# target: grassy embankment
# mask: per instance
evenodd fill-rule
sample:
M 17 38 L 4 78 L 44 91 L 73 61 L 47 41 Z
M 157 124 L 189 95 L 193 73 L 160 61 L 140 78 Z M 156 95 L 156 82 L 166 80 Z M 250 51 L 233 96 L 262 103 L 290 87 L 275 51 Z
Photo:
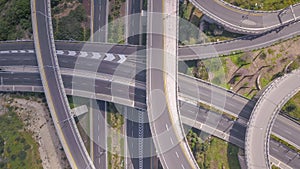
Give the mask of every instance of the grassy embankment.
M 220 168 L 218 169 L 226 168 L 230 168 L 239 169 L 240 167 L 238 157 L 239 148 L 232 144 L 215 137 L 208 137 L 208 139 L 204 140 L 201 139 L 200 135 L 200 131 L 195 129 L 191 129 L 188 134 L 187 137 L 188 142 L 196 160 L 200 168 Z
M 7 111 L 4 115 L 0 116 L 0 158 L 0 168 L 24 168 L 22 169 L 42 168 L 41 160 L 39 154 L 38 148 L 39 146 L 37 142 L 32 138 L 32 133 L 25 130 L 23 122 L 19 118 L 15 111 L 14 112 L 15 108 L 7 105 Z

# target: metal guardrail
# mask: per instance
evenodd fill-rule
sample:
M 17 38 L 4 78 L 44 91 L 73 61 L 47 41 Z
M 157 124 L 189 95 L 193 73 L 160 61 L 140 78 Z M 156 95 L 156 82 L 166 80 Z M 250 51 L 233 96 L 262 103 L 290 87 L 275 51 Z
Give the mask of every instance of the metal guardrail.
M 282 107 L 291 97 L 295 95 L 298 90 L 299 92 L 300 87 L 299 85 L 298 89 L 294 90 L 290 93 L 277 105 L 275 110 L 268 121 L 267 128 L 267 132 L 265 133 L 264 150 L 264 154 L 265 160 L 267 163 L 268 168 L 270 168 L 269 157 L 268 159 L 269 151 L 269 144 L 271 129 L 275 121 L 277 115 L 279 111 Z M 290 76 L 300 72 L 300 69 L 297 70 L 276 79 L 265 89 L 261 96 L 258 100 L 252 112 L 250 117 L 248 126 L 254 126 L 252 123 L 254 122 L 259 112 L 257 111 L 261 105 L 262 100 L 264 100 L 267 94 L 271 92 L 273 88 L 276 88 L 278 83 Z M 251 136 L 251 130 L 253 130 L 253 128 L 252 127 L 248 127 L 247 129 L 247 133 L 245 139 L 245 144 L 246 160 L 248 168 L 252 168 L 249 165 L 249 160 L 250 162 L 249 156 L 247 152 L 248 152 L 252 151 L 249 148 L 250 144 L 249 143 L 249 139 Z
M 191 3 L 201 11 L 209 17 L 211 18 L 223 26 L 238 32 L 243 32 L 249 34 L 260 34 L 267 31 L 278 27 L 287 24 L 289 24 L 299 19 L 299 17 L 296 18 L 298 19 L 291 19 L 286 22 L 279 25 L 275 25 L 267 27 L 257 28 L 246 28 L 239 25 L 235 25 L 222 19 L 208 11 L 205 8 L 198 4 L 196 0 L 190 0 Z M 294 5 L 297 6 L 298 4 Z
M 71 113 L 71 110 L 66 95 L 63 83 L 62 78 L 60 75 L 60 71 L 58 61 L 56 54 L 56 52 L 54 40 L 53 30 L 51 14 L 51 2 L 52 1 L 48 0 L 44 2 L 48 4 L 47 5 L 46 13 L 44 14 L 48 21 L 48 26 L 49 30 L 48 33 L 50 33 L 50 40 L 51 46 L 49 50 L 55 51 L 53 52 L 54 58 L 54 69 L 58 72 L 55 72 L 59 75 L 56 77 L 59 82 L 58 87 L 62 93 L 59 94 L 61 94 L 66 105 L 67 110 L 70 117 L 73 117 Z M 79 143 L 78 143 L 82 150 L 88 161 L 90 169 L 91 168 L 95 168 L 87 152 L 76 125 L 74 118 L 71 118 L 70 120 L 74 128 L 73 132 L 74 131 L 76 135 L 75 137 L 78 139 Z M 38 38 L 37 40 L 38 33 L 36 29 L 37 28 L 36 7 L 36 0 L 31 0 L 31 3 L 32 17 L 36 20 L 32 21 L 34 33 L 34 42 L 36 45 Z M 59 127 L 60 127 L 58 123 L 54 123 L 56 128 L 58 132 L 57 133 L 64 148 L 69 146 L 67 145 L 66 145 L 62 131 Z M 53 106 L 50 106 L 50 113 L 56 117 L 55 111 Z M 71 153 L 67 150 L 66 154 L 69 160 L 73 158 Z M 51 97 L 49 91 L 46 91 L 45 94 L 49 96 L 48 98 Z M 70 163 L 73 168 L 74 168 L 78 167 L 74 164 Z M 36 46 L 36 50 L 40 50 L 40 48 Z M 40 67 L 39 69 L 42 71 L 44 69 Z M 42 57 L 40 56 L 39 55 L 38 60 Z M 38 55 L 41 53 L 37 51 Z M 41 75 L 43 79 L 43 72 Z M 42 63 L 42 60 L 38 61 Z M 45 81 L 46 79 L 43 80 Z

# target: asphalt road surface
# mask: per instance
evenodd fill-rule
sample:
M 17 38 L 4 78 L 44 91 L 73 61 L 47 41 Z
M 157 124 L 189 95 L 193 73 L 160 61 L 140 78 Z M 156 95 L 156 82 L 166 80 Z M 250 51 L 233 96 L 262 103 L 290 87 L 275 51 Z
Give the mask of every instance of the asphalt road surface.
M 48 10 L 50 9 L 48 1 L 33 0 L 31 1 L 33 17 L 33 27 L 35 39 L 35 48 L 37 52 L 38 63 L 47 100 L 56 128 L 60 137 L 60 140 L 63 146 L 71 166 L 75 168 L 93 168 L 93 166 L 85 148 L 80 137 L 74 125 L 76 123 L 72 123 L 73 117 L 71 116 L 69 104 L 65 98 L 64 86 L 60 80 L 59 67 L 57 66 L 55 50 L 52 45 L 53 41 L 51 35 L 51 27 Z

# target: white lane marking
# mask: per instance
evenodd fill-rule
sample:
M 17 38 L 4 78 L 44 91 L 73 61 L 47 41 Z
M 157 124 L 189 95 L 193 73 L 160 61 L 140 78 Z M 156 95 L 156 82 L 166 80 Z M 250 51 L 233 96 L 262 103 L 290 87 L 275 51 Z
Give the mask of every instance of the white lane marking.
M 10 52 L 9 51 L 0 51 L 1 54 L 5 54 Z
M 34 50 L 28 50 L 28 53 L 34 53 Z
M 290 135 L 291 135 L 293 134 L 289 131 L 287 130 L 283 131 L 287 133 Z
M 98 53 L 94 52 L 92 52 L 92 56 L 93 54 L 92 58 L 95 59 L 100 59 L 101 57 L 102 56 Z
M 168 125 L 166 123 L 166 128 L 168 131 Z
M 64 54 L 64 51 L 60 50 L 58 50 L 55 52 L 59 55 L 60 55 Z
M 273 148 L 272 147 L 273 151 L 279 152 L 279 150 Z
M 76 52 L 74 51 L 69 51 L 69 54 L 67 55 L 74 56 L 76 55 Z
M 171 137 L 170 136 L 170 140 L 173 146 L 174 143 Z
M 188 111 L 188 112 L 195 113 L 195 111 L 189 110 Z
M 16 50 L 12 50 L 11 53 L 18 53 L 18 51 Z
M 80 57 L 84 57 L 88 56 L 88 53 L 86 52 L 80 52 L 79 58 Z
M 184 164 L 181 164 L 182 169 L 184 169 L 186 168 L 182 165 Z
M 177 152 L 175 152 L 175 153 L 177 157 L 178 159 L 179 157 L 179 156 Z
M 106 58 L 103 60 L 110 61 L 111 61 L 115 59 L 114 55 L 110 53 L 106 53 L 105 56 L 106 54 Z
M 21 50 L 18 52 L 22 53 L 26 53 L 26 51 L 25 50 Z
M 116 63 L 122 63 L 126 61 L 126 56 L 124 55 L 120 55 L 122 54 L 118 55 L 120 58 L 120 60 Z

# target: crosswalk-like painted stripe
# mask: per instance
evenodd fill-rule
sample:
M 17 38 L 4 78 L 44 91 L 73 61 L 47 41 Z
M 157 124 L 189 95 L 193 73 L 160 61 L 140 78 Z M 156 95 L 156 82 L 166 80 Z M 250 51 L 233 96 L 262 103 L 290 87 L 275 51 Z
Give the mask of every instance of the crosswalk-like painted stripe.
M 12 50 L 11 53 L 18 53 L 18 51 L 16 50 Z
M 92 56 L 93 54 L 92 58 L 95 59 L 100 59 L 101 57 L 102 56 L 98 53 L 94 52 L 92 52 Z
M 64 51 L 60 50 L 58 50 L 55 52 L 59 55 L 60 55 L 64 54 Z
M 76 52 L 74 51 L 69 51 L 69 54 L 67 55 L 74 56 L 76 55 Z
M 117 56 L 121 57 L 120 58 L 120 60 L 116 63 L 122 63 L 126 61 L 126 56 L 121 54 Z
M 81 51 L 79 55 L 79 57 L 87 57 L 88 55 L 88 53 L 87 52 L 83 52 Z
M 26 53 L 26 51 L 24 50 L 20 50 L 20 53 Z
M 0 51 L 1 54 L 5 54 L 9 53 L 9 51 Z
M 34 50 L 28 50 L 28 53 L 34 53 Z
M 106 54 L 106 58 L 103 60 L 110 61 L 111 61 L 115 59 L 115 56 L 114 55 L 110 53 L 106 53 L 105 56 Z

